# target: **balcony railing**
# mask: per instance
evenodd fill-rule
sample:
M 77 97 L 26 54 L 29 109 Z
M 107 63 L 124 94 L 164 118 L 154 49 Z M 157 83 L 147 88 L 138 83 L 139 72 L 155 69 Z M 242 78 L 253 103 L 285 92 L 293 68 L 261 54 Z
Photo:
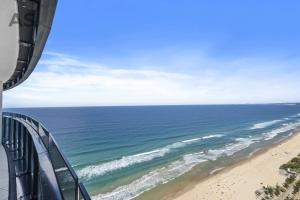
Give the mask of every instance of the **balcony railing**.
M 59 148 L 54 138 L 42 124 L 30 117 L 20 114 L 3 112 L 2 140 L 3 144 L 9 152 L 8 156 L 12 157 L 11 158 L 16 180 L 15 183 L 15 193 L 17 199 L 22 199 L 61 200 L 91 200 L 85 188 L 78 180 L 76 173 Z

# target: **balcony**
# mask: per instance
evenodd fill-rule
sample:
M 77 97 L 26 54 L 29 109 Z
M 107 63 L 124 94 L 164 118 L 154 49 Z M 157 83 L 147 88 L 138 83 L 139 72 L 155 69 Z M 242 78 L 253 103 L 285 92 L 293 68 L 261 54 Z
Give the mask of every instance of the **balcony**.
M 2 122 L 2 144 L 6 151 L 8 163 L 9 179 L 9 199 L 30 199 L 53 200 L 91 200 L 84 186 L 79 181 L 75 172 L 60 149 L 52 135 L 49 132 L 41 123 L 25 115 L 13 113 L 3 113 Z

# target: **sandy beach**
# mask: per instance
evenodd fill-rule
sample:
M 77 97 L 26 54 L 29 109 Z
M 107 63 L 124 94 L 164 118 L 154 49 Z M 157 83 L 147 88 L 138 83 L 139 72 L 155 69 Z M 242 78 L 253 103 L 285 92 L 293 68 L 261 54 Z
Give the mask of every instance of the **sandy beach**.
M 300 153 L 300 134 L 298 133 L 293 136 L 263 152 L 258 154 L 227 169 L 222 170 L 199 183 L 189 190 L 179 195 L 173 199 L 180 200 L 245 200 L 251 200 L 256 199 L 254 194 L 255 190 L 259 189 L 264 185 L 270 185 L 275 186 L 277 182 L 280 184 L 284 182 L 285 176 L 280 173 L 279 167 Z

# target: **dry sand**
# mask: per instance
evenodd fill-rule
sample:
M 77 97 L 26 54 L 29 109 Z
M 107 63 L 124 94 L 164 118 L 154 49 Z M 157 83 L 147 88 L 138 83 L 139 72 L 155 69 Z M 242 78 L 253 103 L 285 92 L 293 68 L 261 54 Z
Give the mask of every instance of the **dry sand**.
M 286 177 L 279 172 L 279 167 L 300 153 L 300 134 L 298 133 L 279 144 L 274 146 L 268 150 L 258 154 L 230 168 L 225 169 L 214 175 L 199 183 L 189 190 L 179 195 L 173 199 L 180 200 L 251 200 L 255 200 L 255 190 L 259 189 L 264 185 L 271 185 L 275 187 L 276 183 L 282 184 Z

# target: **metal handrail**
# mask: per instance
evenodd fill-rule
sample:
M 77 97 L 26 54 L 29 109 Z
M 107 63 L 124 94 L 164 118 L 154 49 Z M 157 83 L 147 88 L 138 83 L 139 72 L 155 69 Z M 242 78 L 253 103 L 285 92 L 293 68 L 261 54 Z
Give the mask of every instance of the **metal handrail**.
M 6 117 L 14 119 L 24 123 L 31 127 L 36 133 L 41 141 L 49 156 L 51 163 L 53 167 L 57 182 L 60 187 L 61 193 L 64 199 L 85 200 L 91 200 L 83 184 L 79 183 L 78 178 L 74 170 L 59 147 L 57 143 L 52 135 L 41 123 L 34 119 L 28 116 L 22 114 L 16 113 L 12 113 L 4 112 L 2 117 Z

